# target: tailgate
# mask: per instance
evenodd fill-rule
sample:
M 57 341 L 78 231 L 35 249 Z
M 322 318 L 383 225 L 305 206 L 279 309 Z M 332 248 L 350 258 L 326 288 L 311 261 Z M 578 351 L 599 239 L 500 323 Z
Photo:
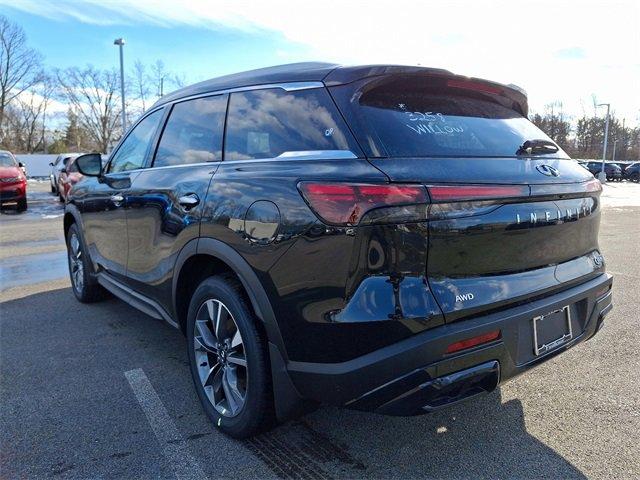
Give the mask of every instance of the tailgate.
M 425 272 L 431 289 L 443 311 L 446 322 L 506 307 L 565 288 L 603 272 L 604 268 L 598 245 L 598 233 L 600 218 L 600 184 L 572 160 L 498 159 L 428 159 L 381 159 L 371 161 L 395 182 L 420 182 L 427 185 L 432 200 L 429 208 L 428 257 Z M 537 184 L 543 176 L 536 170 L 536 165 L 553 165 L 561 175 Z M 456 164 L 458 168 L 450 171 L 450 163 Z

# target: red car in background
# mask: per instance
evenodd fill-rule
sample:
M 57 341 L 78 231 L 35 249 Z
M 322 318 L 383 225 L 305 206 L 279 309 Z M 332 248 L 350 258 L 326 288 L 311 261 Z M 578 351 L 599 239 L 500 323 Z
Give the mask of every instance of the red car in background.
M 78 170 L 76 163 L 76 156 L 69 159 L 65 167 L 59 172 L 57 185 L 60 202 L 63 202 L 67 200 L 69 192 L 72 186 L 80 180 L 83 176 Z
M 15 159 L 15 157 L 9 151 L 0 151 L 0 207 L 8 203 L 15 203 L 17 211 L 23 211 L 27 209 L 27 179 L 22 169 L 23 165 Z

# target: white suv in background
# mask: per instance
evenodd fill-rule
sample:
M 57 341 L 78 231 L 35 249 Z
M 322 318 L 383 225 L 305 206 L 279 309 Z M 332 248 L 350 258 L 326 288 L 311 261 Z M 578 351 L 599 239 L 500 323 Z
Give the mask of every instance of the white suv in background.
M 75 158 L 82 153 L 62 153 L 52 162 L 50 162 L 51 170 L 50 177 L 51 189 L 51 193 L 56 194 L 58 193 L 57 183 L 61 170 L 66 166 L 68 162 L 71 158 Z

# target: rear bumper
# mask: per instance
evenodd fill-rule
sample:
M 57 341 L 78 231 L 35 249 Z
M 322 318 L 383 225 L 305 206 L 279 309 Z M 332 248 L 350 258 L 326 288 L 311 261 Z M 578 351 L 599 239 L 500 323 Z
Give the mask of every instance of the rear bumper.
M 612 307 L 612 293 L 610 287 L 605 295 L 602 290 L 612 285 L 612 276 L 603 274 L 589 281 L 557 294 L 522 305 L 480 317 L 439 326 L 397 343 L 346 362 L 330 364 L 291 362 L 287 365 L 290 377 L 302 397 L 335 405 L 393 415 L 415 415 L 437 409 L 494 389 L 500 384 L 592 337 L 602 326 L 604 317 Z M 569 342 L 546 354 L 536 357 L 533 351 L 532 318 L 571 304 L 571 314 L 574 336 Z M 500 329 L 502 338 L 456 354 L 445 354 L 449 344 Z

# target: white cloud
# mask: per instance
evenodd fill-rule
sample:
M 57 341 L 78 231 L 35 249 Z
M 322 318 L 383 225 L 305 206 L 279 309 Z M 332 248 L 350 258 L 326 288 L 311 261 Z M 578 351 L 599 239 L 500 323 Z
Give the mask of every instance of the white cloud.
M 517 1 L 418 1 L 398 0 L 357 2 L 341 1 L 306 2 L 290 0 L 243 2 L 238 1 L 164 0 L 111 1 L 43 0 L 11 0 L 12 7 L 55 18 L 66 16 L 84 22 L 102 24 L 152 24 L 168 26 L 189 25 L 215 29 L 228 28 L 279 32 L 290 41 L 307 47 L 310 58 L 348 64 L 365 63 L 389 63 L 412 64 L 446 68 L 455 72 L 520 85 L 528 91 L 532 108 L 538 110 L 551 101 L 560 100 L 571 114 L 580 115 L 583 107 L 591 113 L 593 93 L 601 102 L 610 102 L 618 115 L 633 124 L 640 122 L 640 3 L 634 0 L 594 1 L 521 0 Z

